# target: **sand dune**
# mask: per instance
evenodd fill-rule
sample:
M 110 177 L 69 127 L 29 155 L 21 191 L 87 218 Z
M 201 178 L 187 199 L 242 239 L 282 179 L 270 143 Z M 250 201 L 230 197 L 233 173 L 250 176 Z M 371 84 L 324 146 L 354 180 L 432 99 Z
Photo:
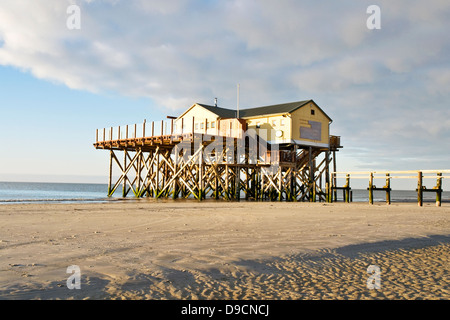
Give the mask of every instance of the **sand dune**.
M 278 203 L 167 201 L 144 200 L 138 201 L 95 203 L 1 205 L 0 210 L 0 299 L 449 299 L 450 207 L 447 203 L 439 209 L 430 204 L 420 208 L 414 204 L 372 205 L 357 203 Z M 81 272 L 81 289 L 68 290 L 66 281 L 69 276 L 65 269 L 72 265 L 79 265 Z M 376 264 L 380 269 L 381 289 L 367 289 L 367 267 Z

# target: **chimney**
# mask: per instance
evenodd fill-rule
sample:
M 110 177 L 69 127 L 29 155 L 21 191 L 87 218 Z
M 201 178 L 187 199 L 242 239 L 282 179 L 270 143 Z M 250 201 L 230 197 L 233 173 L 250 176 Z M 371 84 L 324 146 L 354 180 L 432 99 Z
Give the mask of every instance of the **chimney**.
M 217 98 L 215 98 L 215 107 L 217 107 Z

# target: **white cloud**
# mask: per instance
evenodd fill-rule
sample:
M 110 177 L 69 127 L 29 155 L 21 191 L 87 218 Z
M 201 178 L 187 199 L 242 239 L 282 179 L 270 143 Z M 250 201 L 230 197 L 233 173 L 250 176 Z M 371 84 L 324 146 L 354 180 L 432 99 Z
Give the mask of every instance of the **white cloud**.
M 449 70 L 450 42 L 448 37 L 450 5 L 448 1 L 394 1 L 380 0 L 382 30 L 367 30 L 366 25 L 368 1 L 296 1 L 292 0 L 204 1 L 199 0 L 157 1 L 94 0 L 86 1 L 34 0 L 3 0 L 0 5 L 0 63 L 27 70 L 39 78 L 62 83 L 72 88 L 97 92 L 112 91 L 125 95 L 151 98 L 157 105 L 174 111 L 183 109 L 197 101 L 211 103 L 218 96 L 220 106 L 233 107 L 236 102 L 236 84 L 241 83 L 241 104 L 248 107 L 309 98 L 329 105 L 327 111 L 335 120 L 333 126 L 362 137 L 369 137 L 365 130 L 375 130 L 400 142 L 414 134 L 413 125 L 403 124 L 405 135 L 395 134 L 396 126 L 378 125 L 375 120 L 415 113 L 421 120 L 415 124 L 435 136 L 446 128 L 435 124 L 433 117 L 427 117 L 423 101 L 433 105 L 433 109 L 443 114 L 448 107 L 450 74 Z M 66 8 L 72 2 L 81 6 L 81 30 L 67 30 L 66 25 Z

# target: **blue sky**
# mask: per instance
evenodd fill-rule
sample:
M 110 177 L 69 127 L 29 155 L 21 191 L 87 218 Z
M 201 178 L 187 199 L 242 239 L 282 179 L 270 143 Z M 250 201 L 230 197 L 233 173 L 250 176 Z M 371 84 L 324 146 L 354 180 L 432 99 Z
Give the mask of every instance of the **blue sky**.
M 332 134 L 342 136 L 343 149 L 338 156 L 339 171 L 450 169 L 450 37 L 450 2 L 438 0 L 426 1 L 409 0 L 385 1 L 311 1 L 205 1 L 83 0 L 75 1 L 47 0 L 3 0 L 0 5 L 0 125 L 2 144 L 0 163 L 0 180 L 83 182 L 107 182 L 107 152 L 94 149 L 95 129 L 162 119 L 180 113 L 194 102 L 213 103 L 216 96 L 221 107 L 234 108 L 236 103 L 236 84 L 240 83 L 240 103 L 242 108 L 313 99 L 332 117 Z M 69 30 L 66 25 L 67 7 L 76 3 L 81 9 L 81 30 Z M 368 5 L 377 4 L 381 9 L 381 30 L 369 30 L 366 25 Z

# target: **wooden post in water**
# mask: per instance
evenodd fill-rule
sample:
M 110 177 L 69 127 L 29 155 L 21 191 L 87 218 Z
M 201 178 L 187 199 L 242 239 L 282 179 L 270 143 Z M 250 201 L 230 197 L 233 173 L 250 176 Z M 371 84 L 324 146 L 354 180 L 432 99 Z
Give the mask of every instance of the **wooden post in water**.
M 418 206 L 423 206 L 423 175 L 421 171 L 419 171 L 418 174 L 418 190 L 417 188 L 418 194 Z
M 371 171 L 369 178 L 369 186 L 368 191 L 369 189 L 369 203 L 372 204 L 373 204 L 373 174 Z
M 391 194 L 390 179 L 390 175 L 388 172 L 386 175 L 386 187 L 385 185 L 386 193 L 386 202 L 389 206 L 391 203 Z
M 442 188 L 442 173 L 437 173 L 438 179 L 437 177 L 436 192 L 436 206 L 440 207 L 441 206 Z
M 346 174 L 346 182 L 344 192 L 345 198 L 345 202 L 349 203 L 350 201 L 350 175 L 348 174 Z

